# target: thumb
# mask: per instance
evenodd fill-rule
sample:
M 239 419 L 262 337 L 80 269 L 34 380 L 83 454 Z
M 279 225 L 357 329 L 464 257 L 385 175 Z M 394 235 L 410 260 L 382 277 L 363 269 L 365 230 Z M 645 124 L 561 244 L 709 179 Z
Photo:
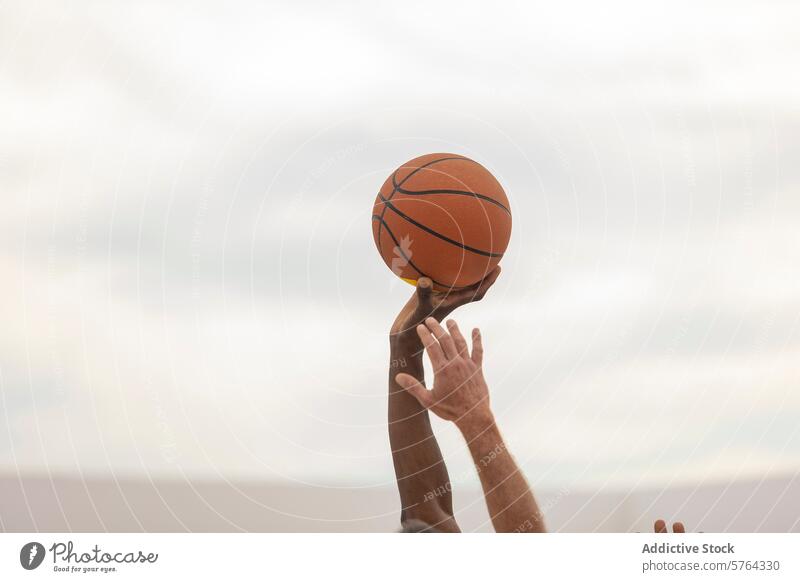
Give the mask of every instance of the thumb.
M 428 408 L 433 404 L 433 398 L 430 391 L 415 378 L 409 374 L 403 373 L 398 373 L 395 378 L 396 382 L 404 389 L 417 399 L 418 401 L 423 407 Z
M 429 312 L 431 307 L 431 302 L 432 280 L 427 277 L 422 277 L 417 280 L 416 287 L 416 291 L 418 299 L 418 303 L 421 308 Z

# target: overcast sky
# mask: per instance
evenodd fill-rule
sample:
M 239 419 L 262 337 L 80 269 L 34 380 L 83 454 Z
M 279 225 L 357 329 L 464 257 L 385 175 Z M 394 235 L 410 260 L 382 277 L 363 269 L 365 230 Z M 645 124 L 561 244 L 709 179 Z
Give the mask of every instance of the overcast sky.
M 484 329 L 488 378 L 497 415 L 512 450 L 537 486 L 575 489 L 697 483 L 789 473 L 800 469 L 800 164 L 800 42 L 797 35 L 800 7 L 794 2 L 542 3 L 340 3 L 11 1 L 0 3 L 0 417 L 0 471 L 235 478 L 367 487 L 392 484 L 393 474 L 385 424 L 387 330 L 412 288 L 394 278 L 374 249 L 369 218 L 376 191 L 394 166 L 426 152 L 454 152 L 474 158 L 494 172 L 509 194 L 515 225 L 501 278 L 484 302 L 458 311 L 459 322 Z M 477 482 L 458 433 L 435 423 L 454 482 Z

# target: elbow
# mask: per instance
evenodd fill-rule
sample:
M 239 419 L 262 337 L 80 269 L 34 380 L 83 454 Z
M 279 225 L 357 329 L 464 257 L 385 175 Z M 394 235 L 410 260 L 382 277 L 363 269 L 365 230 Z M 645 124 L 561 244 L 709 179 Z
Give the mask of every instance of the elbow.
M 401 513 L 401 533 L 458 533 L 460 530 L 454 517 L 451 510 L 449 511 L 434 501 L 429 501 L 409 509 L 404 509 Z

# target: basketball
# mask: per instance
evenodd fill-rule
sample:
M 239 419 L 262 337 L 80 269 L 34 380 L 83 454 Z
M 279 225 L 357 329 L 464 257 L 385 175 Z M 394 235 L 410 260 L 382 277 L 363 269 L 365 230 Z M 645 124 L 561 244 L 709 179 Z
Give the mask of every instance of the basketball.
M 470 286 L 482 280 L 500 262 L 510 239 L 512 220 L 509 202 L 503 188 L 494 176 L 479 163 L 458 154 L 434 153 L 415 158 L 399 167 L 386 179 L 375 200 L 372 215 L 373 237 L 382 259 L 394 274 L 413 285 L 421 277 L 431 278 L 435 290 L 457 289 Z

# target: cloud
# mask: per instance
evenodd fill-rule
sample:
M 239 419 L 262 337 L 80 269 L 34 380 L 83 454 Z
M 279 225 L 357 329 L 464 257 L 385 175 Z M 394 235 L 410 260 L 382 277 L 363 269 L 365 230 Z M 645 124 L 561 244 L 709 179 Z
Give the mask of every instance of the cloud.
M 368 215 L 378 187 L 397 164 L 427 151 L 458 151 L 485 163 L 505 185 L 514 213 L 514 232 L 501 279 L 486 301 L 458 312 L 465 325 L 481 325 L 487 339 L 487 369 L 504 430 L 537 483 L 642 483 L 664 478 L 701 479 L 791 468 L 800 446 L 791 426 L 800 406 L 794 394 L 800 283 L 796 271 L 798 244 L 796 89 L 789 82 L 796 42 L 787 29 L 796 21 L 795 6 L 702 8 L 678 3 L 647 14 L 634 2 L 611 7 L 497 6 L 492 20 L 479 5 L 419 10 L 365 6 L 265 7 L 245 2 L 223 9 L 211 3 L 34 5 L 4 3 L 0 31 L 6 57 L 0 76 L 0 187 L 3 191 L 0 218 L 0 379 L 9 434 L 0 435 L 0 468 L 282 479 L 306 482 L 391 483 L 392 471 L 385 431 L 386 331 L 411 289 L 398 283 L 377 257 Z M 458 434 L 436 423 L 453 474 L 471 470 Z

